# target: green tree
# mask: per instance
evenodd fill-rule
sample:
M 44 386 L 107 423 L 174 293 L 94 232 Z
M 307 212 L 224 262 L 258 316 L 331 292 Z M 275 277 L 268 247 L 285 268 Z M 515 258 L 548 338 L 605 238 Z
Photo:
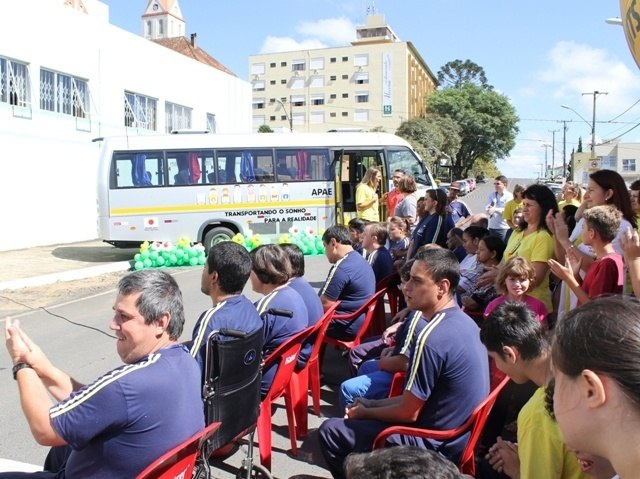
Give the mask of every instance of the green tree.
M 273 132 L 272 128 L 268 125 L 267 124 L 263 124 L 257 129 L 258 133 L 273 133 Z
M 464 61 L 458 59 L 449 62 L 444 65 L 437 74 L 437 78 L 440 85 L 443 89 L 452 88 L 459 88 L 467 84 L 473 84 L 485 89 L 494 89 L 488 83 L 484 69 L 480 66 L 468 59 Z
M 402 123 L 396 132 L 397 135 L 405 138 L 428 164 L 432 170 L 436 161 L 443 153 L 450 156 L 460 148 L 461 140 L 459 133 L 460 128 L 451 118 L 434 115 L 428 115 L 424 118 L 415 118 Z
M 507 97 L 492 90 L 481 87 L 471 83 L 467 83 L 458 88 L 450 88 L 433 92 L 426 101 L 427 111 L 438 117 L 447 117 L 458 125 L 461 142 L 459 149 L 454 150 L 453 165 L 455 176 L 466 176 L 476 160 L 481 158 L 489 161 L 508 156 L 515 145 L 515 137 L 519 130 L 517 126 L 518 119 L 515 109 L 510 103 Z

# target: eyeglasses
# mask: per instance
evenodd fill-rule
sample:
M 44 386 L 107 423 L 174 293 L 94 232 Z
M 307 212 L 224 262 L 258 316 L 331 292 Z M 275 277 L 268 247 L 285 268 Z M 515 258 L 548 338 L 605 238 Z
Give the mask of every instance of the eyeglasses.
M 499 182 L 494 182 L 494 186 L 498 186 L 502 184 Z

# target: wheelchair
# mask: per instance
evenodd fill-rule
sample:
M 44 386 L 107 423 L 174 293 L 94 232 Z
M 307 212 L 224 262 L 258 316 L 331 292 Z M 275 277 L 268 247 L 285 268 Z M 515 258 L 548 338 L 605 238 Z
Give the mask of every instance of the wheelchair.
M 223 329 L 210 335 L 206 347 L 204 383 L 202 391 L 206 424 L 220 422 L 221 426 L 206 443 L 193 475 L 197 479 L 211 479 L 210 457 L 248 435 L 247 453 L 236 475 L 236 479 L 272 479 L 272 475 L 267 468 L 254 462 L 253 446 L 261 398 L 262 365 L 263 361 L 262 352 L 264 337 L 263 329 L 261 328 L 250 334 L 242 331 Z M 292 317 L 292 312 L 271 308 L 265 312 L 273 315 Z M 221 340 L 222 337 L 231 339 Z

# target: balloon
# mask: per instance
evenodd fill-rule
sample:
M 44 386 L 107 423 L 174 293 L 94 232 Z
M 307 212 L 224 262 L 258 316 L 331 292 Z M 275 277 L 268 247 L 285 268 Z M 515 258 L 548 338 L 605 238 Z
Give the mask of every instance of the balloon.
M 136 253 L 134 256 L 134 261 L 137 262 L 141 261 L 141 255 L 140 253 Z
M 173 253 L 169 255 L 169 261 L 170 265 L 175 265 L 177 262 L 177 255 Z
M 149 258 L 145 258 L 143 262 L 145 268 L 148 268 L 152 266 L 152 262 Z
M 148 250 L 145 250 L 141 252 L 141 257 L 143 260 L 149 258 L 150 253 L 149 252 Z
M 165 261 L 164 257 L 160 256 L 159 256 L 156 261 L 157 266 L 163 266 L 165 265 Z
M 195 257 L 191 257 L 189 260 L 189 264 L 192 266 L 197 266 L 198 264 L 198 259 Z
M 136 261 L 134 265 L 134 269 L 137 271 L 143 269 L 144 267 L 144 265 L 142 261 Z
M 206 261 L 206 259 L 204 255 L 197 257 L 197 261 L 198 265 L 204 265 Z

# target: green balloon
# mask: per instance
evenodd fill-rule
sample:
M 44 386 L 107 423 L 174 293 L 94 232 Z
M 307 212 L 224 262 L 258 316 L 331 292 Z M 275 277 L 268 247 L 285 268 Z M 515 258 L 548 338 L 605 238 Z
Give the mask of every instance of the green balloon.
M 156 261 L 157 266 L 163 266 L 165 265 L 165 261 L 164 257 L 160 256 L 159 256 Z
M 134 256 L 134 261 L 138 262 L 141 261 L 141 255 L 140 253 L 136 253 Z
M 134 269 L 137 271 L 143 269 L 144 267 L 144 265 L 142 261 L 136 261 L 134 265 Z
M 200 265 L 204 265 L 206 261 L 206 258 L 203 256 L 199 256 L 197 259 L 198 264 Z
M 171 265 L 175 265 L 177 262 L 177 258 L 176 254 L 170 254 L 169 257 L 169 264 Z
M 146 250 L 141 253 L 140 252 L 141 257 L 143 260 L 150 257 L 149 256 L 150 254 L 148 250 Z
M 198 264 L 198 259 L 195 257 L 191 257 L 189 260 L 189 264 L 192 266 L 197 266 Z
M 159 255 L 157 251 L 151 251 L 149 255 L 149 257 L 153 260 L 157 259 Z
M 184 258 L 182 257 L 178 257 L 176 265 L 180 266 L 184 265 Z
M 145 258 L 143 262 L 145 268 L 148 268 L 152 266 L 152 262 L 149 258 Z

